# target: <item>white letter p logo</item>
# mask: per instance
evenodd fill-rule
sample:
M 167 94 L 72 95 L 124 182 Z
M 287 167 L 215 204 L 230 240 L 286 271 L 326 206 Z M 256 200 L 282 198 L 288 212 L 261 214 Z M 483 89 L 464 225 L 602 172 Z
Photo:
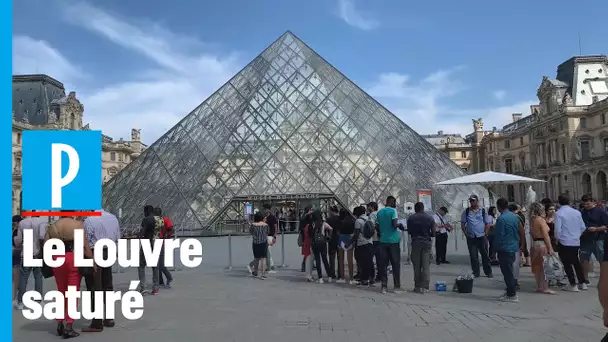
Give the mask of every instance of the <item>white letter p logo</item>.
M 52 208 L 61 208 L 62 202 L 62 188 L 66 186 L 74 180 L 79 170 L 79 156 L 76 150 L 71 146 L 66 144 L 54 143 L 51 147 L 51 202 Z M 65 176 L 62 175 L 62 151 L 67 154 L 69 161 L 69 167 Z

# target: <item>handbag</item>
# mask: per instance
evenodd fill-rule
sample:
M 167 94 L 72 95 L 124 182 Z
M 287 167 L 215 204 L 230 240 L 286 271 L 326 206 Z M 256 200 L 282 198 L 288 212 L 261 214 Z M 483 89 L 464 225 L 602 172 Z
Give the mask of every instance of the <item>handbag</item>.
M 553 254 L 543 256 L 543 268 L 545 280 L 550 281 L 550 280 L 557 281 L 561 281 L 565 274 L 563 265 L 561 261 L 557 255 Z
M 298 239 L 297 242 L 299 247 L 303 247 L 304 241 L 304 229 L 307 229 L 308 227 L 308 225 L 307 225 L 301 230 L 300 231 L 298 235 Z

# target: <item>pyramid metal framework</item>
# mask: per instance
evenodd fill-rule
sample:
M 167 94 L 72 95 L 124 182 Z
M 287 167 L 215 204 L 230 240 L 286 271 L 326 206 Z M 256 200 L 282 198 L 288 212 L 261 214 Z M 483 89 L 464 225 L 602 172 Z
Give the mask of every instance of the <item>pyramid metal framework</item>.
M 255 195 L 318 194 L 333 196 L 341 204 L 349 208 L 372 200 L 382 202 L 389 195 L 395 196 L 399 203 L 416 200 L 416 189 L 434 189 L 433 205 L 459 209 L 470 194 L 487 195 L 487 189 L 477 186 L 433 187 L 436 182 L 464 175 L 463 170 L 372 98 L 288 30 L 244 68 L 107 183 L 103 189 L 104 208 L 113 212 L 122 211 L 124 224 L 139 224 L 144 204 L 161 206 L 177 225 L 194 225 L 201 229 L 211 229 L 214 222 L 242 217 L 242 207 L 238 206 L 239 198 Z

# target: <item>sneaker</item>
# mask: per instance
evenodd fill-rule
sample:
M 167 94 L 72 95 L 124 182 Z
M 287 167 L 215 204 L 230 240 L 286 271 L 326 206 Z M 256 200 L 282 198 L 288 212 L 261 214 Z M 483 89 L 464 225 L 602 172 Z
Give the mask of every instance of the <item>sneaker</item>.
M 320 284 L 324 284 L 324 282 L 323 278 L 319 278 L 321 279 L 318 279 L 317 283 Z
M 263 275 L 259 278 L 262 280 L 266 280 L 267 278 L 267 276 L 265 275 Z
M 247 265 L 248 272 L 251 274 L 253 274 L 254 273 L 252 267 L 249 265 Z
M 267 272 L 270 274 L 276 274 L 277 272 L 278 271 L 272 269 Z
M 356 285 L 359 283 L 357 281 L 353 279 L 354 280 L 350 280 L 349 283 L 351 285 Z
M 431 291 L 428 289 L 422 289 L 422 293 L 425 294 L 425 293 L 429 293 Z
M 342 278 L 336 280 L 337 285 L 338 284 L 344 284 L 346 283 L 345 279 L 340 279 Z
M 150 292 L 148 290 L 144 289 L 140 289 L 139 292 L 143 295 L 148 295 Z
M 485 276 L 488 278 L 494 278 L 493 274 L 489 274 Z
M 585 283 L 583 283 L 578 286 L 579 289 L 584 291 L 588 290 L 588 285 Z
M 362 281 L 364 282 L 360 282 L 356 285 L 359 286 L 369 286 L 369 282 Z
M 519 302 L 518 297 L 517 295 L 511 296 L 503 295 L 505 296 L 501 297 L 501 301 L 506 302 L 516 303 Z
M 397 294 L 405 293 L 406 291 L 403 289 L 399 287 L 398 287 L 394 289 L 394 293 Z
M 252 271 L 251 276 L 256 277 L 258 276 L 258 273 L 257 272 L 253 272 Z
M 383 286 L 382 285 L 381 292 L 382 294 L 386 294 L 387 292 L 387 287 Z
M 327 282 L 330 283 L 332 283 L 333 279 L 332 277 L 328 277 L 328 278 Z
M 579 288 L 575 285 L 567 285 L 563 287 L 562 290 L 570 292 L 579 292 Z
M 368 285 L 370 287 L 376 287 L 376 283 L 375 282 L 371 282 L 371 280 Z
M 174 281 L 168 281 L 165 287 L 167 289 L 173 288 L 172 287 L 172 282 Z
M 588 286 L 591 286 L 591 282 L 588 280 L 587 279 L 584 283 Z
M 450 261 L 444 260 L 440 263 L 447 264 L 452 264 L 449 262 Z
M 306 282 L 310 283 L 314 282 L 313 278 L 306 278 Z
M 155 289 L 152 291 L 152 295 L 158 295 L 159 293 L 159 289 Z

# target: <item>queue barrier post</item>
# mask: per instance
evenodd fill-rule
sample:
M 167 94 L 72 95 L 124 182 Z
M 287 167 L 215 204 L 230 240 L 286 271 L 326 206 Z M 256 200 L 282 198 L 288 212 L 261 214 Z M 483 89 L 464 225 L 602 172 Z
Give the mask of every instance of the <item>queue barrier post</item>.
M 285 264 L 285 233 L 283 229 L 281 232 L 281 266 L 280 264 L 279 268 L 288 268 L 289 266 Z
M 229 232 L 228 237 L 228 266 L 224 269 L 228 270 L 232 270 L 232 236 Z

